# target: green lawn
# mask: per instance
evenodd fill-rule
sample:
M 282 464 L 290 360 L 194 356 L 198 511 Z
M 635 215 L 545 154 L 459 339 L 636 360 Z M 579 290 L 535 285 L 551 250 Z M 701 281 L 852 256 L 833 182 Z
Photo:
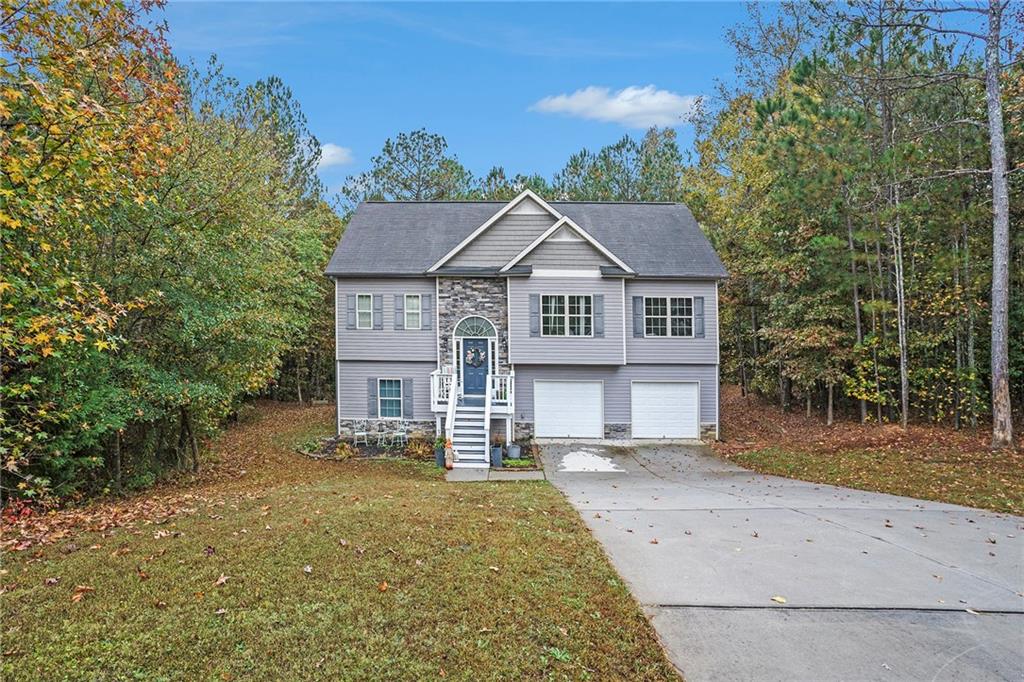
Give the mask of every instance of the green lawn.
M 330 424 L 330 408 L 264 407 L 258 421 L 232 429 L 214 448 L 217 472 L 182 502 L 186 512 L 165 520 L 140 518 L 127 526 L 101 532 L 83 531 L 40 550 L 6 553 L 3 564 L 3 679 L 368 679 L 466 678 L 670 679 L 675 676 L 649 625 L 575 512 L 547 482 L 448 484 L 431 465 L 400 461 L 321 462 L 298 458 L 289 448 Z

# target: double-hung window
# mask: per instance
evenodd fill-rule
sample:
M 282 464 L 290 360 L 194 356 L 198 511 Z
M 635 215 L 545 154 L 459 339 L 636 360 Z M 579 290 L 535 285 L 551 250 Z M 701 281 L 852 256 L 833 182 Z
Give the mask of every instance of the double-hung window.
M 591 336 L 593 332 L 593 297 L 589 295 L 543 295 L 541 303 L 541 328 L 542 336 L 571 336 L 582 337 Z
M 372 302 L 372 294 L 358 294 L 356 298 L 356 313 L 357 317 L 356 324 L 357 329 L 372 329 L 373 325 Z
M 399 379 L 378 379 L 378 404 L 379 411 L 378 413 L 381 418 L 402 418 L 402 381 Z
M 422 328 L 421 313 L 421 296 L 418 294 L 406 294 L 404 298 L 404 328 L 407 330 L 418 330 Z
M 644 326 L 645 336 L 652 337 L 693 337 L 693 299 L 689 297 L 645 297 L 644 302 Z

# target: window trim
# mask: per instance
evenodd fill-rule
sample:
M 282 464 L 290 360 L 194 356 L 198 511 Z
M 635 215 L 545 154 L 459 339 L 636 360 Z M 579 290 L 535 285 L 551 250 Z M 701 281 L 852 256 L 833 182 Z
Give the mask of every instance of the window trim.
M 404 383 L 401 378 L 393 377 L 377 377 L 377 411 L 378 419 L 387 419 L 391 420 L 404 418 Z M 385 399 L 382 395 L 381 386 L 381 381 L 397 381 L 399 388 L 399 395 L 397 399 L 399 403 L 399 416 L 395 417 L 393 416 L 385 417 L 382 413 L 382 402 L 384 399 L 391 400 L 396 400 L 396 398 L 389 397 Z
M 540 335 L 544 338 L 570 338 L 575 339 L 594 338 L 594 294 L 572 293 L 540 293 Z M 544 324 L 544 297 L 555 297 L 563 299 L 563 311 L 562 316 L 564 328 L 564 334 L 547 334 L 544 330 Z M 570 314 L 568 297 L 582 297 L 590 300 L 589 314 Z M 570 317 L 589 318 L 590 322 L 590 330 L 588 334 L 570 334 Z M 556 317 L 553 313 L 547 317 Z
M 403 295 L 403 328 L 406 330 L 422 330 L 422 294 L 416 293 L 407 293 Z M 420 323 L 414 327 L 409 324 L 409 300 L 414 297 L 418 302 L 418 309 L 416 312 Z
M 695 320 L 694 309 L 694 296 L 673 296 L 669 295 L 661 296 L 649 296 L 645 295 L 643 298 L 643 324 L 644 338 L 661 339 L 668 339 L 672 338 L 681 339 L 691 339 L 695 338 L 694 333 Z M 647 303 L 648 299 L 664 299 L 666 306 L 666 335 L 653 335 L 647 333 Z M 672 315 L 672 299 L 689 299 L 691 313 L 688 317 L 684 316 Z M 677 319 L 689 319 L 691 323 L 689 335 L 672 334 L 672 321 L 673 317 Z M 654 316 L 660 319 L 663 316 Z
M 356 330 L 373 330 L 373 294 L 367 293 L 356 293 L 356 300 L 355 312 L 356 318 Z M 369 326 L 360 326 L 360 311 L 359 302 L 361 297 L 366 297 L 369 301 L 369 310 L 368 310 L 370 318 Z

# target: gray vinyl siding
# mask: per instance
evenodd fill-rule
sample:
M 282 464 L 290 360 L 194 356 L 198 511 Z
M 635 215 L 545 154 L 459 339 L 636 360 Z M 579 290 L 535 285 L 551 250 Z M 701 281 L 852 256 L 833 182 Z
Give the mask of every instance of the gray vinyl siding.
M 623 365 L 623 343 L 622 334 L 623 314 L 622 281 L 618 279 L 607 279 L 595 276 L 587 277 L 542 277 L 534 275 L 528 278 L 509 278 L 510 358 L 511 363 L 546 364 Z M 604 298 L 604 337 L 530 337 L 530 294 L 602 294 Z
M 482 233 L 446 264 L 450 266 L 468 266 L 472 267 L 503 266 L 527 247 L 538 237 L 555 223 L 554 216 L 546 214 L 506 214 Z
M 519 264 L 532 265 L 536 268 L 567 269 L 592 269 L 602 266 L 614 264 L 594 247 L 585 241 L 571 242 L 547 241 L 542 243 L 522 260 Z
M 436 365 L 436 319 L 430 319 L 430 329 L 411 330 L 395 329 L 394 314 L 396 294 L 428 294 L 432 296 L 431 318 L 436 314 L 435 279 L 398 278 L 394 279 L 337 279 L 336 293 L 337 299 L 337 358 L 343 360 L 378 360 L 389 359 L 414 360 L 428 360 Z M 346 320 L 347 310 L 347 297 L 349 295 L 365 294 L 382 295 L 383 300 L 382 329 L 348 329 Z
M 631 381 L 700 381 L 700 423 L 705 424 L 718 424 L 718 398 L 717 393 L 718 367 L 714 365 L 631 365 L 616 367 L 597 367 L 541 366 L 515 365 L 515 393 L 516 421 L 534 422 L 534 406 L 533 393 L 535 380 L 599 380 L 604 382 L 604 423 L 631 423 Z
M 364 419 L 368 417 L 367 400 L 367 378 L 380 378 L 413 379 L 413 420 L 428 420 L 434 418 L 430 403 L 430 373 L 436 369 L 436 362 L 402 362 L 388 361 L 384 362 L 338 361 L 339 411 L 342 419 Z
M 691 364 L 718 363 L 718 317 L 716 287 L 715 281 L 662 281 L 637 279 L 626 281 L 626 303 L 628 314 L 626 334 L 627 363 L 687 363 Z M 652 337 L 633 337 L 632 308 L 633 296 L 704 296 L 705 338 Z

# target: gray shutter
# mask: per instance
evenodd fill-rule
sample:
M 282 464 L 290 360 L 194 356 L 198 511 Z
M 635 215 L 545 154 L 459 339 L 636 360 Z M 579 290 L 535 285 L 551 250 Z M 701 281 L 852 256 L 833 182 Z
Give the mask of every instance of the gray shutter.
M 372 311 L 373 329 L 378 330 L 383 329 L 383 295 L 379 294 L 374 294 L 372 300 L 373 306 Z
M 695 338 L 705 338 L 704 297 L 693 297 L 693 332 Z
M 378 418 L 378 412 L 377 379 L 372 377 L 367 379 L 367 414 L 368 418 Z
M 529 303 L 530 337 L 540 337 L 540 298 L 539 294 L 530 294 L 529 299 Z
M 640 338 L 644 337 L 644 300 L 642 296 L 633 296 L 633 337 Z
M 352 330 L 356 329 L 356 295 L 350 293 L 346 298 L 346 329 Z
M 394 294 L 394 328 L 397 330 L 404 330 L 404 294 Z
M 604 338 L 604 294 L 593 295 L 593 336 L 599 338 Z
M 413 384 L 413 378 L 402 378 L 403 410 L 403 419 L 414 419 L 413 408 L 414 403 Z
M 432 294 L 427 293 L 421 295 L 421 329 L 426 330 L 432 329 L 433 314 L 432 305 Z

